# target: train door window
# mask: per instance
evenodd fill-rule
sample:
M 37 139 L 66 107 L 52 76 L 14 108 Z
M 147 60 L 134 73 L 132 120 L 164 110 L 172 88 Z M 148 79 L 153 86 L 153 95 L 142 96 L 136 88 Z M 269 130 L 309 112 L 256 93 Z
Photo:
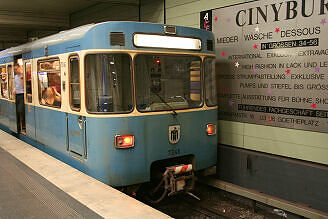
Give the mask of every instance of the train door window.
M 77 56 L 71 56 L 69 59 L 70 75 L 69 73 L 70 85 L 70 103 L 72 110 L 79 111 L 81 103 L 80 105 L 81 100 L 80 93 L 80 81 L 79 62 L 79 57 Z
M 206 58 L 205 61 L 205 86 L 206 104 L 209 106 L 213 106 L 217 105 L 217 98 L 216 81 L 215 62 L 215 58 Z
M 28 103 L 32 103 L 32 76 L 31 78 L 32 67 L 30 62 L 26 62 L 25 65 L 25 78 L 26 82 L 25 80 L 26 92 L 26 100 Z
M 127 54 L 88 54 L 85 59 L 85 79 L 86 83 L 85 87 L 86 101 L 86 105 L 88 112 L 97 113 L 106 113 L 131 112 L 133 108 L 132 91 L 131 57 Z
M 7 76 L 8 80 L 8 97 L 10 100 L 14 100 L 14 91 L 15 87 L 14 82 L 14 75 L 12 65 L 8 65 L 7 68 L 8 78 Z
M 1 96 L 6 99 L 8 99 L 8 90 L 7 77 L 6 66 L 4 65 L 5 66 L 0 66 L 0 70 L 1 70 L 0 74 L 1 86 Z
M 61 82 L 60 67 L 60 63 L 59 59 L 49 59 L 51 60 L 46 60 L 38 61 L 38 78 L 39 96 L 39 100 L 41 105 L 43 105 L 60 108 L 61 106 Z

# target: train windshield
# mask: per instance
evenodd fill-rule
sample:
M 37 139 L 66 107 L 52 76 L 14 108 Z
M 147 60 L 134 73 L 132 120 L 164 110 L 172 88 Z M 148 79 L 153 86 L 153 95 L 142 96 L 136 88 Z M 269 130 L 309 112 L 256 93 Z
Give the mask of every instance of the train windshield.
M 141 55 L 137 55 L 134 62 L 135 68 L 136 97 L 137 109 L 142 112 L 193 108 L 200 107 L 203 102 L 202 98 L 201 75 L 201 58 L 196 56 L 152 54 L 143 54 Z
M 125 54 L 88 54 L 85 60 L 86 66 L 85 70 L 86 84 L 86 102 L 87 110 L 92 113 L 128 112 L 133 109 L 132 92 L 132 84 L 131 61 L 130 55 Z

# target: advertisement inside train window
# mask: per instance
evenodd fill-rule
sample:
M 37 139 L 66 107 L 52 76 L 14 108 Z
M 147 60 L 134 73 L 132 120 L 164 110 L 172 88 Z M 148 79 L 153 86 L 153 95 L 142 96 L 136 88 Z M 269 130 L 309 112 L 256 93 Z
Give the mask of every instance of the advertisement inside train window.
M 243 122 L 288 128 L 307 130 L 318 132 L 328 133 L 328 22 L 328 3 L 324 1 L 284 1 L 265 0 L 249 2 L 201 12 L 200 16 L 202 29 L 210 30 L 215 34 L 216 42 L 216 69 L 219 112 L 219 119 L 224 120 Z

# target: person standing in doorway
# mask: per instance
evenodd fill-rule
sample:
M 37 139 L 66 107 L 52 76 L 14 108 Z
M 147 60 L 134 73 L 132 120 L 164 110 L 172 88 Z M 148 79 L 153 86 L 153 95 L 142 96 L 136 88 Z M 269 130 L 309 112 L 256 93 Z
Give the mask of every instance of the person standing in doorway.
M 14 70 L 15 78 L 14 76 L 15 83 L 15 87 L 16 105 L 17 125 L 17 129 L 18 133 L 21 132 L 25 133 L 25 118 L 24 99 L 24 88 L 23 71 L 22 66 L 17 63 L 16 62 L 14 66 Z

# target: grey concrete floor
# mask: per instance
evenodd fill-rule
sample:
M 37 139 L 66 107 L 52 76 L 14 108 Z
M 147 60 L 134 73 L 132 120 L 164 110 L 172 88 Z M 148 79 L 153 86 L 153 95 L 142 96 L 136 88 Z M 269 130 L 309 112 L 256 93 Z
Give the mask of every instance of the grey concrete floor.
M 65 218 L 69 217 L 80 218 L 101 218 L 100 216 L 68 195 L 45 179 L 34 171 L 13 157 L 7 152 L 0 148 L 0 218 Z

